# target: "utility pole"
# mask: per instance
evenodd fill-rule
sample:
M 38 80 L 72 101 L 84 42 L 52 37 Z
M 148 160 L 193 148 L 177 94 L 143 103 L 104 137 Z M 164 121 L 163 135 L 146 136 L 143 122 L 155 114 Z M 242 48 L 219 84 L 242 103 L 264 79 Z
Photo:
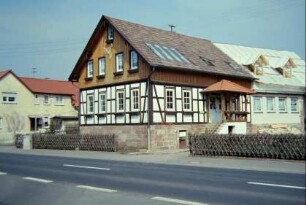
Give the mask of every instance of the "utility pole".
M 170 27 L 170 31 L 173 32 L 174 32 L 174 29 L 176 26 L 172 24 L 167 25 Z

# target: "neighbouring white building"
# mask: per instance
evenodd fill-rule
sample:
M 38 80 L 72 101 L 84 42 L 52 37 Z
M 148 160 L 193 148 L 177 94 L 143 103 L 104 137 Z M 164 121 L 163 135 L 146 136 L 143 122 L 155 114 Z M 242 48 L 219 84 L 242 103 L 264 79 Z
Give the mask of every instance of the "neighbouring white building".
M 296 133 L 303 132 L 305 127 L 305 61 L 294 52 L 257 48 L 235 45 L 215 43 L 216 46 L 239 64 L 249 69 L 249 70 L 256 79 L 253 83 L 252 87 L 257 93 L 251 96 L 251 132 L 265 131 L 269 132 L 273 131 L 268 128 L 281 128 L 273 132 L 290 132 Z

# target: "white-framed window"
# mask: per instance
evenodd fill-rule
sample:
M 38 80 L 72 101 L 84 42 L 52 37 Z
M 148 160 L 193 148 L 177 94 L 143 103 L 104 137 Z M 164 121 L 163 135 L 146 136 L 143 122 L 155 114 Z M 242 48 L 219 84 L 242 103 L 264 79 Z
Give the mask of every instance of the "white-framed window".
M 17 94 L 15 93 L 2 93 L 2 103 L 9 104 L 16 104 L 17 102 Z
M 50 104 L 50 97 L 48 95 L 44 95 L 44 104 Z
M 139 101 L 140 97 L 139 99 L 139 90 L 138 88 L 136 89 L 132 89 L 131 92 L 131 110 L 134 111 L 139 111 L 140 106 L 139 103 L 140 105 Z
M 291 112 L 298 112 L 298 98 L 294 97 L 292 98 L 291 99 L 290 106 L 291 104 L 290 108 L 291 106 Z
M 101 113 L 105 113 L 106 111 L 106 103 L 107 101 L 106 96 L 106 92 L 103 92 L 99 93 L 99 112 Z
M 279 105 L 278 103 L 279 112 L 287 112 L 287 98 L 283 97 L 279 97 Z
M 64 103 L 63 96 L 56 96 L 56 105 L 64 105 Z
M 113 41 L 114 39 L 114 28 L 112 26 L 108 26 L 107 31 L 107 40 L 109 41 Z
M 186 111 L 191 111 L 191 90 L 183 90 L 183 110 Z
M 43 117 L 43 126 L 44 128 L 48 128 L 49 126 L 49 118 L 47 117 Z
M 273 97 L 268 97 L 266 98 L 267 102 L 266 106 L 268 106 L 266 108 L 267 112 L 275 112 L 275 98 Z
M 90 78 L 94 77 L 93 76 L 93 60 L 89 60 L 88 62 L 87 60 L 86 71 L 87 76 L 85 77 Z
M 132 50 L 130 53 L 130 69 L 133 70 L 137 70 L 138 68 L 138 55 L 136 51 Z
M 93 114 L 94 112 L 94 95 L 92 94 L 88 94 L 87 97 L 87 114 Z
M 174 101 L 175 97 L 174 93 L 174 89 L 170 88 L 168 88 L 164 91 L 166 92 L 165 98 L 166 96 L 166 110 L 169 111 L 174 111 L 175 107 L 174 106 Z
M 262 97 L 254 97 L 254 112 L 262 112 Z
M 124 99 L 125 97 L 124 92 L 123 90 L 119 90 L 118 92 L 117 90 L 116 97 L 116 104 L 117 112 L 124 112 L 125 106 L 125 99 Z
M 124 62 L 122 61 L 124 61 L 123 57 L 123 53 L 119 53 L 117 54 L 116 55 L 116 72 L 122 72 L 123 70 L 123 66 Z
M 41 104 L 40 103 L 40 96 L 37 94 L 35 94 L 34 97 L 34 103 L 37 105 Z
M 105 70 L 106 66 L 105 61 L 105 57 L 101 57 L 101 59 L 100 57 L 98 61 L 99 67 L 99 76 L 101 76 L 105 75 Z
M 3 127 L 3 119 L 0 115 L 0 129 L 4 128 Z

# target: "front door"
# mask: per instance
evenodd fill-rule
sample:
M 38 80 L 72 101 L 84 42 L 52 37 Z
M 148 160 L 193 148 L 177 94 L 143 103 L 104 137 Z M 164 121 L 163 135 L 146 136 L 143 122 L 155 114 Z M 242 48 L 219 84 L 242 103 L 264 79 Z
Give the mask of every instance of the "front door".
M 218 95 L 211 95 L 209 98 L 209 122 L 214 124 L 222 122 L 221 109 L 221 97 Z

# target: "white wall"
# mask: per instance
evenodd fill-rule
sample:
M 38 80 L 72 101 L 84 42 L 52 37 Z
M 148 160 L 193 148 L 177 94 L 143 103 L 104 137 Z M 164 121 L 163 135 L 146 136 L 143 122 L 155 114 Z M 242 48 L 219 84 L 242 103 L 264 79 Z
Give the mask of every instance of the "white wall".
M 246 134 L 247 132 L 247 123 L 245 122 L 228 122 L 226 123 L 222 123 L 217 131 L 218 134 L 228 134 L 228 130 L 229 128 L 227 127 L 232 126 L 234 127 L 233 130 L 232 134 Z

